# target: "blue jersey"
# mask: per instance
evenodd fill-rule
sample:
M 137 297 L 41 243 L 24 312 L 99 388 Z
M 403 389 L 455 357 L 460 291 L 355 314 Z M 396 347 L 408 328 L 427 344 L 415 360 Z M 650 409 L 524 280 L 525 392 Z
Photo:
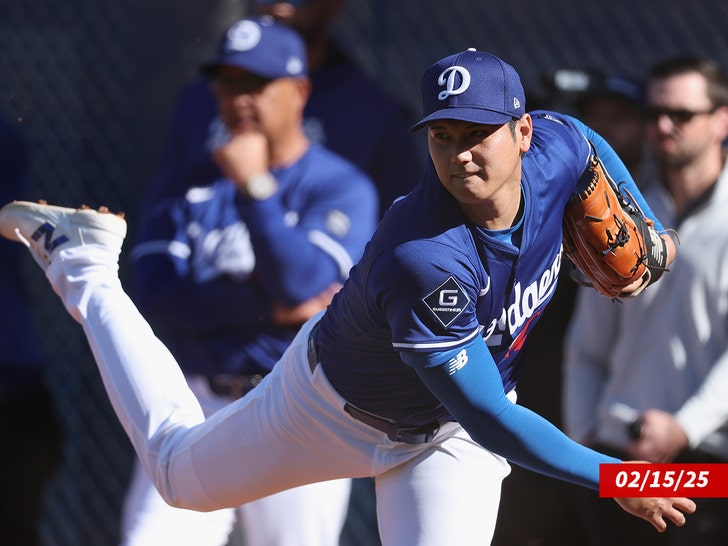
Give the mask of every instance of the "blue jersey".
M 584 134 L 590 131 L 574 119 L 551 112 L 534 112 L 532 145 L 523 158 L 521 184 L 524 206 L 521 223 L 512 234 L 494 233 L 471 224 L 438 179 L 432 163 L 418 187 L 388 210 L 362 259 L 321 320 L 318 337 L 321 362 L 332 384 L 348 402 L 379 415 L 415 425 L 452 416 L 417 376 L 417 372 L 400 357 L 408 353 L 443 353 L 463 346 L 482 335 L 507 393 L 515 387 L 520 374 L 520 355 L 527 338 L 554 293 L 561 264 L 562 220 L 564 208 L 587 164 L 592 150 Z
M 410 118 L 399 104 L 386 94 L 356 64 L 335 51 L 324 65 L 311 73 L 312 91 L 304 111 L 304 131 L 312 141 L 323 145 L 347 159 L 370 176 L 378 192 L 382 213 L 396 197 L 409 193 L 417 179 L 422 171 L 420 154 L 409 131 Z M 180 93 L 168 130 L 160 171 L 149 189 L 146 201 L 150 207 L 161 198 L 182 195 L 191 186 L 208 184 L 221 176 L 219 169 L 211 159 L 211 152 L 225 136 L 226 131 L 218 115 L 216 102 L 206 79 L 200 79 L 187 84 Z
M 376 193 L 369 178 L 348 162 L 315 143 L 300 160 L 290 166 L 272 171 L 281 188 L 274 197 L 261 201 L 248 200 L 239 195 L 232 183 L 224 178 L 209 186 L 190 188 L 184 197 L 160 201 L 151 211 L 142 228 L 140 241 L 133 252 L 137 304 L 175 355 L 186 374 L 266 374 L 294 337 L 298 328 L 278 326 L 271 321 L 272 303 L 277 302 L 291 306 L 314 297 L 335 282 L 344 282 L 352 266 L 360 257 L 375 228 L 378 213 Z

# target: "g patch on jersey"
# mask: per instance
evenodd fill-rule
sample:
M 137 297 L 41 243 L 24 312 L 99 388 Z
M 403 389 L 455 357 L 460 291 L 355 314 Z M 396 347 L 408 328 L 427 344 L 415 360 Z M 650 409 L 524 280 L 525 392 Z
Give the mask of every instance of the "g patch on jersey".
M 450 325 L 464 310 L 470 302 L 470 298 L 451 275 L 447 280 L 431 293 L 422 299 L 425 304 L 432 312 L 442 325 L 446 327 Z

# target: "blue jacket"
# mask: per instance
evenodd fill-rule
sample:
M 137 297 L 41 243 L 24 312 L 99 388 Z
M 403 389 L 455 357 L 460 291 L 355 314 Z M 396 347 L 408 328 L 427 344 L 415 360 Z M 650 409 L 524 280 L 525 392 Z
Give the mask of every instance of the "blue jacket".
M 378 216 L 377 197 L 370 179 L 350 163 L 315 143 L 295 164 L 272 172 L 280 186 L 278 193 L 263 202 L 244 199 L 227 179 L 220 179 L 211 185 L 191 188 L 181 197 L 161 200 L 152 208 L 143 225 L 139 242 L 133 251 L 136 303 L 188 374 L 263 374 L 269 371 L 293 338 L 298 328 L 278 326 L 271 321 L 271 311 L 274 301 L 289 306 L 308 300 L 336 282 L 343 283 L 374 230 Z

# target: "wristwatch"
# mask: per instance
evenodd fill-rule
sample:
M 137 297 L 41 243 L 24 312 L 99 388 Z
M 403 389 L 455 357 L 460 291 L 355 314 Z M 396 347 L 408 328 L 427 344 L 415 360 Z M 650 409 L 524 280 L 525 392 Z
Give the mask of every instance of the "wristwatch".
M 275 194 L 278 189 L 278 184 L 274 176 L 269 172 L 266 172 L 254 175 L 248 179 L 246 186 L 246 192 L 249 197 L 254 200 L 264 200 L 269 198 Z

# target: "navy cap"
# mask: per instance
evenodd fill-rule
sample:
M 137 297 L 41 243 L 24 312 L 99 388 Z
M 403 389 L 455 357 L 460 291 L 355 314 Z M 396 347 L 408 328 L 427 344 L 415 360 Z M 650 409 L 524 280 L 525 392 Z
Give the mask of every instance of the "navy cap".
M 226 32 L 220 44 L 216 58 L 201 67 L 202 74 L 209 75 L 221 66 L 232 66 L 246 70 L 259 76 L 272 79 L 307 75 L 306 47 L 298 33 L 286 25 L 276 22 L 271 16 L 245 18 L 236 22 Z
M 597 69 L 562 68 L 544 75 L 544 81 L 552 92 L 569 97 L 579 105 L 583 105 L 591 99 L 609 96 L 617 97 L 631 102 L 638 106 L 642 106 L 644 99 L 644 83 L 625 74 L 619 73 L 607 74 Z
M 422 80 L 423 118 L 411 128 L 417 130 L 435 120 L 442 119 L 451 119 L 483 124 L 503 124 L 515 118 L 520 118 L 525 112 L 525 96 L 519 76 L 513 67 L 494 55 L 472 49 L 464 51 L 447 57 L 432 65 L 425 73 Z
M 587 95 L 597 96 L 601 94 L 608 95 L 616 95 L 628 99 L 637 105 L 641 106 L 644 101 L 644 87 L 642 83 L 628 76 L 620 74 L 612 74 L 604 77 L 601 82 L 597 81 L 587 91 Z

